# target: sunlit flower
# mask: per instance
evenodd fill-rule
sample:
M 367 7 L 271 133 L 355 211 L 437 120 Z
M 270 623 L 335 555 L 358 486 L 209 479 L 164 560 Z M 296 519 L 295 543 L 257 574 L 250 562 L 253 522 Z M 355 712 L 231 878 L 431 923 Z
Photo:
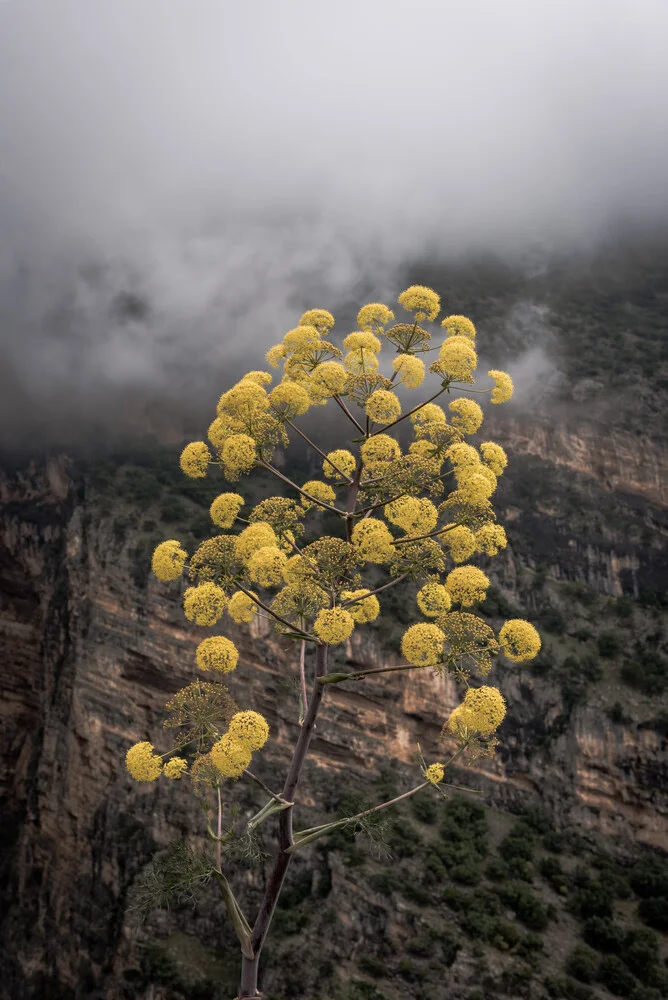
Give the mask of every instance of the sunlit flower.
M 423 381 L 425 376 L 425 366 L 423 361 L 419 358 L 413 355 L 407 354 L 400 354 L 393 360 L 392 364 L 394 371 L 399 372 L 399 382 L 408 388 L 413 389 L 419 387 Z
M 342 602 L 353 600 L 357 603 L 349 605 L 345 608 L 351 615 L 357 624 L 367 623 L 375 620 L 378 616 L 380 612 L 380 606 L 377 597 L 370 594 L 369 590 L 364 589 L 353 591 L 342 591 L 341 596 Z
M 305 483 L 302 487 L 303 492 L 310 496 L 301 495 L 301 504 L 307 510 L 315 506 L 320 506 L 315 503 L 316 500 L 328 505 L 333 505 L 336 498 L 335 490 L 327 484 L 320 481 L 313 480 Z M 311 497 L 315 499 L 309 499 Z
M 502 526 L 492 522 L 488 522 L 480 527 L 475 533 L 476 547 L 476 551 L 491 556 L 497 555 L 499 550 L 507 547 L 507 539 L 505 530 Z
M 383 511 L 389 522 L 401 528 L 410 535 L 423 535 L 433 531 L 437 524 L 438 514 L 434 505 L 428 498 L 406 497 L 399 498 L 386 505 Z
M 415 313 L 416 321 L 421 322 L 426 319 L 433 321 L 436 317 L 440 309 L 440 296 L 431 289 L 424 286 L 413 285 L 399 295 L 398 301 L 406 311 Z
M 427 403 L 410 415 L 410 419 L 413 424 L 417 426 L 421 424 L 436 422 L 434 423 L 446 424 L 447 420 L 445 412 L 438 404 L 432 403 Z
M 449 610 L 451 606 L 451 597 L 446 588 L 441 584 L 436 581 L 430 581 L 423 586 L 417 593 L 417 603 L 419 608 L 426 617 L 435 617 Z
M 506 703 L 500 691 L 496 687 L 483 686 L 479 688 L 468 688 L 463 704 L 471 714 L 474 728 L 482 735 L 488 735 L 495 731 L 506 716 Z
M 243 711 L 235 714 L 229 724 L 228 733 L 231 737 L 252 751 L 256 751 L 262 748 L 268 740 L 269 734 L 269 727 L 264 717 L 259 713 L 252 711 Z
M 393 422 L 399 418 L 401 414 L 401 405 L 399 400 L 395 393 L 390 391 L 381 389 L 373 392 L 367 400 L 365 409 L 368 416 L 372 421 L 381 424 L 388 424 Z
M 386 524 L 378 519 L 370 517 L 359 521 L 355 524 L 352 533 L 352 544 L 362 560 L 374 563 L 382 564 L 392 559 L 394 555 L 393 538 Z
M 475 534 L 465 525 L 446 525 L 443 530 L 437 537 L 441 544 L 448 548 L 453 561 L 457 563 L 462 562 L 469 558 L 475 552 L 476 544 Z
M 203 670 L 224 673 L 229 673 L 235 669 L 238 661 L 238 650 L 232 641 L 223 636 L 212 636 L 203 640 L 198 646 L 196 652 L 196 659 L 198 667 Z
M 238 535 L 235 541 L 235 554 L 245 564 L 256 551 L 266 546 L 277 546 L 278 541 L 272 526 L 265 522 L 252 523 Z
M 471 341 L 475 341 L 476 331 L 475 326 L 471 320 L 464 316 L 458 315 L 452 315 L 444 318 L 441 322 L 441 326 L 446 330 L 446 336 L 461 336 L 468 337 Z
M 287 561 L 287 555 L 276 546 L 269 545 L 256 550 L 248 561 L 247 566 L 248 574 L 251 580 L 264 588 L 278 586 L 283 583 L 283 570 Z
M 320 611 L 313 625 L 313 631 L 324 642 L 329 645 L 341 644 L 353 633 L 355 623 L 351 613 L 345 609 L 337 607 Z
M 161 757 L 153 754 L 154 748 L 150 742 L 139 742 L 130 748 L 126 754 L 126 767 L 128 771 L 135 780 L 148 782 L 156 780 L 161 774 L 163 765 Z
M 477 365 L 477 355 L 469 338 L 460 336 L 453 336 L 445 340 L 440 349 L 439 360 L 444 373 L 454 381 L 470 382 L 472 374 Z
M 163 773 L 168 779 L 177 780 L 187 771 L 187 760 L 180 757 L 173 757 L 164 766 Z
M 489 442 L 483 442 L 480 446 L 480 451 L 483 461 L 492 471 L 496 476 L 500 476 L 506 468 L 508 460 L 505 450 L 499 445 L 491 441 Z
M 401 451 L 398 442 L 390 436 L 385 434 L 376 434 L 368 439 L 360 448 L 363 463 L 366 465 L 372 465 L 381 462 L 390 462 L 398 460 L 401 456 Z
M 433 784 L 438 784 L 443 781 L 445 774 L 444 764 L 436 762 L 428 766 L 425 771 L 425 776 L 426 780 Z
M 366 350 L 376 354 L 381 351 L 381 342 L 371 331 L 356 331 L 347 335 L 343 342 L 343 346 L 346 351 L 353 351 Z
M 206 443 L 202 441 L 198 441 L 188 444 L 183 450 L 180 457 L 180 467 L 185 474 L 192 478 L 202 478 L 206 477 L 207 469 L 212 456 Z
M 525 620 L 521 619 L 513 619 L 505 622 L 499 634 L 499 641 L 507 658 L 515 662 L 520 662 L 532 659 L 536 656 L 542 646 L 540 636 L 535 627 Z
M 256 370 L 247 373 L 242 380 L 249 380 L 254 382 L 261 386 L 266 386 L 271 384 L 273 378 L 271 374 L 267 372 Z
M 188 620 L 204 626 L 214 625 L 224 613 L 228 600 L 223 590 L 212 582 L 208 581 L 195 586 L 187 588 L 184 594 L 183 603 L 185 616 Z
M 210 515 L 213 523 L 223 528 L 230 528 L 234 522 L 245 501 L 243 497 L 235 493 L 224 493 L 216 497 L 210 508 Z
M 221 453 L 221 457 L 225 467 L 226 478 L 238 479 L 240 475 L 251 471 L 255 463 L 256 455 L 256 444 L 254 439 L 246 434 L 237 434 L 228 437 L 223 446 Z
M 357 464 L 355 457 L 351 452 L 345 449 L 338 449 L 328 453 L 327 458 L 323 463 L 323 470 L 324 474 L 327 478 L 334 479 L 340 478 L 338 470 L 346 476 L 350 477 L 354 474 Z
M 459 567 L 451 571 L 445 581 L 445 585 L 453 600 L 463 607 L 468 607 L 485 599 L 490 580 L 478 567 L 468 565 Z
M 361 330 L 369 330 L 381 328 L 394 319 L 394 314 L 386 305 L 379 303 L 371 303 L 362 307 L 358 313 L 357 318 L 357 324 Z
M 273 368 L 277 368 L 281 360 L 284 360 L 288 353 L 286 347 L 282 344 L 275 344 L 266 353 L 265 358 L 268 364 Z
M 499 404 L 507 401 L 512 397 L 514 388 L 511 377 L 507 373 L 497 370 L 490 370 L 487 374 L 492 377 L 495 383 L 495 387 L 491 393 L 491 402 L 494 404 Z
M 438 663 L 442 655 L 445 642 L 445 635 L 439 627 L 430 623 L 419 623 L 412 626 L 404 633 L 401 645 L 402 653 L 410 664 L 417 666 L 430 666 Z
M 258 608 L 257 604 L 247 594 L 242 591 L 236 591 L 231 597 L 226 611 L 232 620 L 238 623 L 247 623 L 251 621 L 257 612 Z
M 478 431 L 483 421 L 483 412 L 481 408 L 475 401 L 463 397 L 453 400 L 449 405 L 449 410 L 453 413 L 452 421 L 452 425 L 466 434 L 473 434 Z
M 187 553 L 182 547 L 178 540 L 169 540 L 159 544 L 153 552 L 152 561 L 152 571 L 159 580 L 170 581 L 179 578 L 182 574 L 184 565 L 187 558 Z
M 335 323 L 335 318 L 329 311 L 322 309 L 312 309 L 305 312 L 299 321 L 300 325 L 309 325 L 315 327 L 321 336 L 328 333 Z
M 308 393 L 300 384 L 292 381 L 284 381 L 275 387 L 269 395 L 270 408 L 279 420 L 287 420 L 307 412 L 311 403 Z
M 325 398 L 341 393 L 345 386 L 347 375 L 346 369 L 337 361 L 324 361 L 315 368 L 310 377 L 307 387 L 309 391 L 313 390 L 318 394 Z
M 212 745 L 210 753 L 211 760 L 219 772 L 224 776 L 230 778 L 238 778 L 250 764 L 252 757 L 252 752 L 248 746 L 227 733 Z
M 233 416 L 246 416 L 252 413 L 265 411 L 268 407 L 268 399 L 266 391 L 263 386 L 252 380 L 242 380 L 229 390 L 222 394 L 217 405 L 217 412 L 220 417 L 226 414 Z
M 353 373 L 358 374 L 371 373 L 376 371 L 379 363 L 377 355 L 372 351 L 365 349 L 349 351 L 344 358 L 344 364 L 347 370 Z
M 317 343 L 320 339 L 320 335 L 318 331 L 314 326 L 307 324 L 300 324 L 299 326 L 289 331 L 283 338 L 283 345 L 289 350 L 295 350 L 309 343 Z

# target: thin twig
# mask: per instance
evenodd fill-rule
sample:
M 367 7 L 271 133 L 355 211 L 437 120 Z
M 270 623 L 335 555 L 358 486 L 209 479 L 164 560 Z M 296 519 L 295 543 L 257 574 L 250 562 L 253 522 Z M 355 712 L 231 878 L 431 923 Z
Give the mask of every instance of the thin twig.
M 301 693 L 302 705 L 300 713 L 300 724 L 302 724 L 308 700 L 306 684 L 305 665 L 305 641 L 302 639 L 300 649 L 300 673 Z
M 440 396 L 450 386 L 444 386 L 436 393 L 431 397 L 401 416 L 391 423 L 383 427 L 369 436 L 373 437 L 380 433 L 386 433 L 388 430 L 404 420 Z
M 286 421 L 291 428 L 325 460 L 347 483 L 351 483 L 351 478 L 343 473 L 328 456 L 297 427 L 290 419 Z
M 405 579 L 408 573 L 404 573 L 403 575 L 390 581 L 384 585 L 358 598 L 348 600 L 341 603 L 340 607 L 345 608 L 356 603 L 366 600 L 367 597 L 373 596 L 395 585 Z
M 305 632 L 301 629 L 275 613 L 258 598 L 244 588 L 244 586 L 235 577 L 235 583 L 239 589 L 257 605 L 282 624 L 287 627 L 293 632 L 298 632 L 308 641 L 314 642 L 318 641 L 316 637 Z
M 454 529 L 455 527 L 464 526 L 462 521 L 442 527 L 428 534 L 417 536 L 406 537 L 392 540 L 394 545 L 404 544 L 428 538 L 436 537 Z
M 279 795 L 271 791 L 266 784 L 249 770 L 244 768 L 244 773 L 263 789 L 267 795 L 279 802 L 284 803 L 286 800 Z
M 339 406 L 363 435 L 365 434 L 365 431 L 337 394 L 332 397 Z
M 345 518 L 345 512 L 320 500 L 306 492 L 268 463 L 262 460 L 261 465 L 296 490 L 302 495 L 318 506 L 331 511 Z
M 362 671 L 350 673 L 334 673 L 323 676 L 319 680 L 320 684 L 340 683 L 349 680 L 359 680 L 369 675 L 402 670 L 415 669 L 423 669 L 427 666 L 434 666 L 432 665 L 420 665 L 406 664 L 394 666 L 374 668 Z

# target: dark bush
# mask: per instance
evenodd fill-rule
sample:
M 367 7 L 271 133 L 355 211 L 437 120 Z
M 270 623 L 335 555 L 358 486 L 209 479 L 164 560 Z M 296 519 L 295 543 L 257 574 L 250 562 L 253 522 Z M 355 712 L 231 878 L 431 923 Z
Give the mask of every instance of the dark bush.
M 636 980 L 624 962 L 617 955 L 607 955 L 602 958 L 599 966 L 597 978 L 613 993 L 618 996 L 629 997 L 636 986 Z
M 386 963 L 380 961 L 376 958 L 370 955 L 363 954 L 358 957 L 357 962 L 360 971 L 371 976 L 376 979 L 383 978 L 387 976 L 389 970 Z
M 646 986 L 638 986 L 632 993 L 629 1000 L 662 1000 L 662 996 L 658 989 Z
M 565 977 L 561 977 L 547 976 L 543 982 L 545 988 L 550 998 L 564 998 L 564 1000 L 591 1000 L 595 995 L 591 988 L 573 979 Z
M 584 921 L 583 935 L 586 942 L 594 948 L 603 952 L 618 952 L 621 948 L 624 937 L 623 929 L 612 920 L 608 918 L 594 916 Z
M 581 919 L 586 919 L 594 916 L 612 918 L 612 907 L 614 896 L 610 887 L 599 883 L 592 883 L 590 886 L 574 893 L 569 902 L 569 910 Z
M 578 945 L 572 951 L 567 960 L 565 967 L 568 974 L 585 983 L 592 983 L 596 978 L 600 961 L 598 953 L 586 945 Z
M 603 632 L 598 636 L 597 643 L 599 653 L 602 657 L 613 658 L 618 655 L 622 647 L 622 643 L 620 638 L 615 632 Z
M 488 863 L 485 870 L 485 874 L 488 879 L 492 881 L 499 882 L 507 880 L 510 876 L 509 869 L 505 862 L 497 858 L 492 858 Z
M 652 966 L 657 964 L 659 959 L 659 939 L 653 931 L 645 928 L 637 928 L 629 931 L 625 936 L 620 953 L 621 958 L 638 978 L 646 982 L 646 975 Z
M 516 859 L 527 861 L 532 861 L 535 843 L 534 836 L 532 829 L 525 823 L 520 822 L 515 825 L 503 840 L 499 846 L 499 853 L 506 862 Z
M 518 918 L 530 929 L 538 931 L 544 930 L 548 922 L 548 912 L 546 907 L 524 882 L 512 881 L 504 885 L 499 886 L 496 890 L 503 902 L 513 910 Z
M 433 824 L 436 820 L 438 813 L 438 807 L 436 802 L 432 796 L 424 795 L 417 795 L 412 797 L 411 802 L 412 811 L 417 820 L 426 824 Z
M 515 924 L 512 924 L 502 920 L 496 920 L 490 929 L 488 939 L 491 944 L 499 950 L 506 951 L 517 945 L 520 939 L 520 933 Z
M 621 677 L 624 682 L 648 695 L 654 695 L 661 694 L 668 685 L 668 663 L 654 650 L 646 649 L 636 655 L 636 659 L 625 662 L 621 671 Z
M 540 861 L 539 866 L 540 873 L 555 891 L 562 895 L 567 895 L 568 891 L 568 876 L 563 870 L 561 863 L 557 857 L 549 855 Z
M 555 635 L 563 635 L 566 630 L 566 621 L 562 613 L 558 608 L 553 607 L 549 607 L 540 613 L 538 618 L 539 624 L 544 630 Z
M 631 869 L 629 875 L 629 880 L 631 887 L 636 894 L 642 898 L 654 897 L 668 895 L 668 866 L 664 860 L 654 856 L 647 856 L 636 862 Z
M 664 896 L 642 899 L 638 906 L 638 915 L 643 922 L 657 930 L 663 932 L 668 932 L 668 897 Z

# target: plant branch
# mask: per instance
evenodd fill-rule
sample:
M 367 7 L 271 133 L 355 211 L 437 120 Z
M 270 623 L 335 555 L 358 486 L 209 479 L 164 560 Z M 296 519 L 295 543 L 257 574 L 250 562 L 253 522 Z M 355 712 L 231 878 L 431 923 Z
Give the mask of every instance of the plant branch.
M 326 454 L 299 429 L 289 418 L 286 422 L 287 422 L 292 429 L 324 459 L 346 482 L 351 483 L 351 478 L 341 471 L 336 464 L 330 460 Z
M 408 573 L 404 573 L 404 574 L 392 580 L 378 588 L 370 592 L 359 598 L 351 599 L 341 603 L 340 607 L 345 608 L 356 603 L 366 600 L 367 597 L 373 596 L 397 584 L 402 581 L 407 577 Z
M 294 625 L 274 612 L 258 598 L 253 595 L 249 590 L 248 592 L 236 577 L 235 582 L 239 589 L 257 605 L 282 624 L 290 629 L 291 632 L 298 632 L 303 636 L 306 641 L 314 642 L 318 641 L 316 637 L 304 632 Z
M 261 460 L 260 464 L 313 503 L 323 508 L 331 511 L 343 517 L 346 516 L 345 512 L 318 499 L 305 491 L 267 462 Z
M 363 671 L 348 673 L 332 673 L 319 678 L 318 683 L 322 685 L 334 683 L 338 683 L 349 680 L 359 680 L 369 675 L 381 673 L 412 669 L 423 669 L 427 666 L 433 665 L 419 665 L 405 664 L 395 666 L 372 668 Z
M 393 540 L 393 544 L 396 545 L 404 544 L 428 538 L 436 537 L 454 529 L 455 527 L 463 526 L 463 522 L 459 522 L 442 527 L 428 534 L 417 536 L 413 536 L 396 539 Z
M 363 435 L 365 434 L 365 430 L 359 423 L 347 407 L 338 394 L 332 397 L 339 406 Z
M 379 430 L 373 433 L 371 437 L 375 436 L 380 433 L 386 433 L 388 430 L 404 420 L 437 398 L 444 393 L 449 386 L 442 386 L 440 390 L 431 397 L 426 400 L 398 418 L 390 424 L 386 425 Z

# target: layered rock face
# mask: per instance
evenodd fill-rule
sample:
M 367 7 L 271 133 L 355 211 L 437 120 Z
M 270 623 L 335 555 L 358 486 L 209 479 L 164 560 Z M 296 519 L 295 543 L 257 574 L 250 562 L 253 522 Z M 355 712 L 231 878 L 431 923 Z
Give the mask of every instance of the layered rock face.
M 119 545 L 109 517 L 100 517 L 90 484 L 74 459 L 61 455 L 4 469 L 0 475 L 0 631 L 3 653 L 0 663 L 1 931 L 4 960 L 0 996 L 10 998 L 124 998 L 120 974 L 137 959 L 123 908 L 128 888 L 155 850 L 178 837 L 201 835 L 202 823 L 185 783 L 134 784 L 124 770 L 124 755 L 130 744 L 143 739 L 165 745 L 163 703 L 196 676 L 194 650 L 206 633 L 185 620 L 179 600 L 185 585 L 133 579 L 131 550 L 140 533 L 140 511 Z M 511 464 L 495 503 L 511 544 L 488 568 L 505 600 L 532 611 L 531 582 L 539 574 L 568 621 L 554 647 L 563 654 L 576 648 L 570 621 L 582 618 L 582 609 L 558 602 L 559 582 L 585 581 L 599 595 L 632 597 L 660 587 L 666 549 L 666 453 L 650 443 L 510 420 L 500 422 L 495 439 L 508 446 Z M 652 728 L 638 729 L 636 724 L 656 713 L 656 702 L 624 687 L 612 665 L 585 699 L 566 712 L 560 683 L 550 671 L 498 664 L 492 676 L 509 700 L 498 756 L 459 769 L 459 780 L 482 790 L 487 803 L 511 810 L 524 803 L 542 804 L 559 826 L 569 822 L 613 838 L 661 847 L 668 845 L 668 779 L 665 738 Z M 441 725 L 461 698 L 452 679 L 421 670 L 333 687 L 327 694 L 299 796 L 305 807 L 329 806 L 323 789 L 347 785 L 362 789 L 389 763 L 406 789 L 417 775 L 413 757 L 418 741 L 427 759 L 439 759 Z M 271 725 L 272 739 L 257 765 L 263 779 L 278 787 L 298 731 L 294 664 L 275 635 L 237 628 L 233 635 L 242 655 L 228 687 L 239 705 L 263 712 Z M 391 664 L 394 655 L 378 634 L 362 631 L 344 653 L 350 664 Z M 214 936 L 225 922 L 221 903 L 208 914 L 205 929 Z M 628 721 L 612 722 L 606 711 L 616 701 L 623 701 Z M 651 628 L 652 611 L 635 611 L 638 636 Z M 256 803 L 237 787 L 235 792 L 243 809 Z

